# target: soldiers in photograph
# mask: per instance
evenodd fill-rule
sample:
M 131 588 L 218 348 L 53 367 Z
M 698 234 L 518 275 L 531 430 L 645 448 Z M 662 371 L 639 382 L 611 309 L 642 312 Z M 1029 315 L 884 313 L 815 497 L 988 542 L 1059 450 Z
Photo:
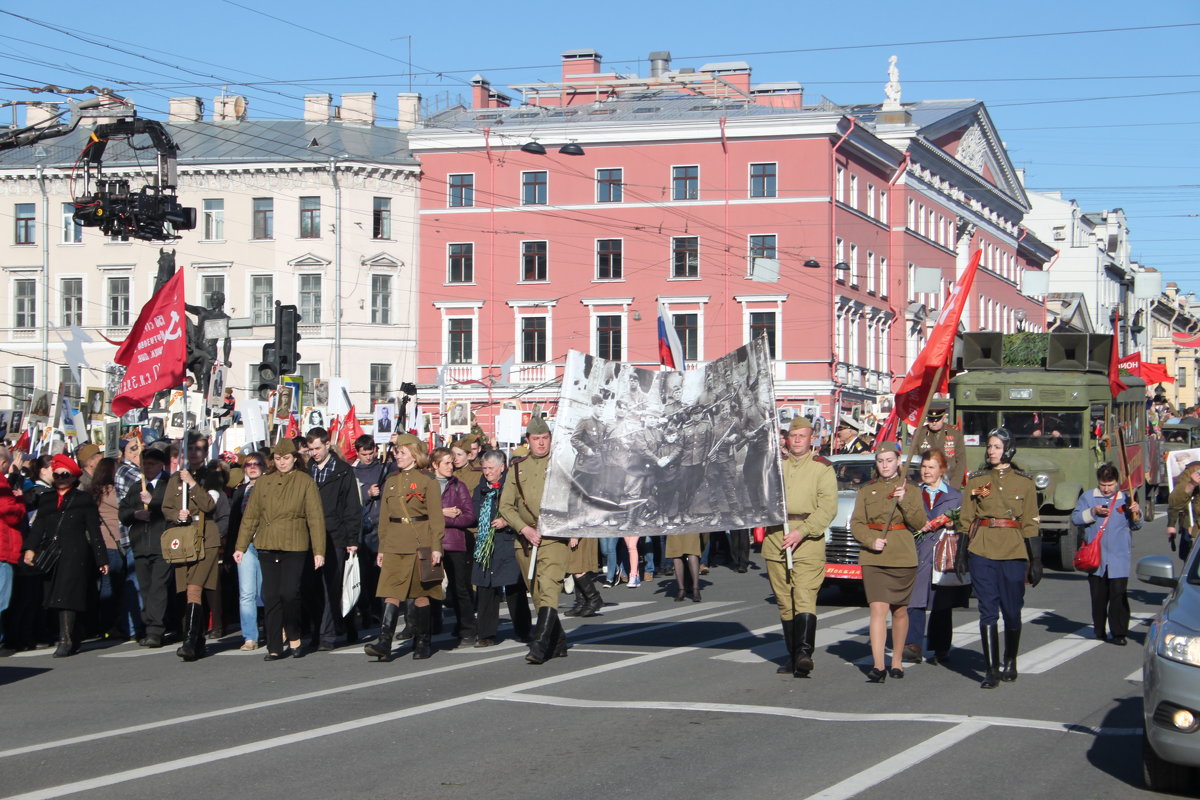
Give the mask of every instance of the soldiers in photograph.
M 681 461 L 682 495 L 686 498 L 695 498 L 703 487 L 705 471 L 712 442 L 712 423 L 699 405 L 689 407 L 686 413 L 686 421 L 681 431 L 682 456 Z
M 731 423 L 726 420 L 733 418 L 725 402 L 712 407 L 715 413 L 713 421 L 714 432 L 707 472 L 709 494 L 714 506 L 713 524 L 729 523 L 738 526 L 744 524 L 743 513 L 749 502 L 738 458 L 738 454 L 745 443 L 745 437 L 736 422 Z
M 937 449 L 943 452 L 947 461 L 947 468 L 945 479 L 951 487 L 958 488 L 964 485 L 966 452 L 963 435 L 960 429 L 947 423 L 946 419 L 949 403 L 944 400 L 940 401 L 934 400 L 928 409 L 925 422 L 914 432 L 915 444 L 910 451 L 918 453 L 931 449 Z
M 684 446 L 680 439 L 680 429 L 675 426 L 668 426 L 664 432 L 662 441 L 659 445 L 655 465 L 655 473 L 651 483 L 657 520 L 660 526 L 669 528 L 678 527 L 681 521 L 680 512 L 683 499 L 682 490 L 682 461 L 684 454 Z
M 570 551 L 567 539 L 540 536 L 538 529 L 551 445 L 551 433 L 544 419 L 534 415 L 528 424 L 526 434 L 529 450 L 528 457 L 513 459 L 501 494 L 500 512 L 506 523 L 521 535 L 516 545 L 516 554 L 522 573 L 532 592 L 537 615 L 533 638 L 526 660 L 533 664 L 541 664 L 549 658 L 567 656 L 566 636 L 558 615 L 558 604 L 568 566 Z M 537 552 L 533 581 L 528 580 L 532 548 L 536 546 Z
M 825 576 L 825 532 L 837 513 L 837 482 L 831 463 L 812 450 L 813 425 L 806 417 L 796 416 L 789 425 L 787 455 L 783 465 L 783 486 L 787 517 L 785 525 L 770 527 L 763 542 L 762 554 L 767 563 L 768 575 L 778 606 L 788 654 L 787 662 L 776 671 L 780 674 L 790 673 L 796 677 L 808 677 L 812 670 L 816 627 L 816 597 Z M 787 557 L 790 548 L 792 556 L 792 568 L 788 570 Z
M 575 454 L 572 476 L 574 483 L 568 495 L 568 517 L 573 528 L 591 524 L 592 510 L 603 495 L 602 484 L 605 479 L 605 462 L 603 451 L 607 427 L 593 414 L 580 420 L 571 437 L 571 444 Z M 592 397 L 593 408 L 599 412 L 602 401 L 597 395 Z

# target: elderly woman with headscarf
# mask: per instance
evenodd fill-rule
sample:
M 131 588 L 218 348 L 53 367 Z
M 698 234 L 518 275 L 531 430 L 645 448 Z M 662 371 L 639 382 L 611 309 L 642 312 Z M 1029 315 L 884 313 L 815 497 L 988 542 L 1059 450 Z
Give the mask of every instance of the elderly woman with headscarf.
M 108 557 L 100 527 L 100 519 L 97 505 L 90 495 L 77 487 L 83 471 L 72 458 L 59 454 L 52 458 L 52 491 L 45 492 L 38 497 L 37 513 L 25 545 L 24 563 L 32 567 L 39 552 L 59 553 L 55 563 L 48 565 L 49 579 L 45 596 L 45 607 L 58 611 L 59 638 L 53 657 L 66 657 L 78 652 L 79 644 L 75 629 L 77 614 L 88 611 L 95 587 L 94 574 L 106 575 L 108 571 Z

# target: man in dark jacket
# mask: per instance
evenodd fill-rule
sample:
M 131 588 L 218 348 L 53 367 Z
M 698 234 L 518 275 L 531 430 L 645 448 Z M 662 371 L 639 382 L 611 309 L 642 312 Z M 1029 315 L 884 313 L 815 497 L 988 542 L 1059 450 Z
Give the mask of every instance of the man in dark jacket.
M 358 634 L 353 625 L 345 620 L 341 612 L 343 570 L 347 556 L 357 552 L 361 540 L 362 506 L 359 486 L 353 469 L 331 452 L 329 433 L 324 428 L 316 427 L 309 430 L 306 436 L 309 460 L 309 473 L 318 486 L 324 512 L 326 533 L 326 562 L 319 577 L 324 590 L 313 594 L 321 604 L 319 629 L 314 637 L 316 648 L 323 651 L 334 650 L 338 627 L 344 627 L 348 643 L 357 643 Z M 313 620 L 317 619 L 314 608 Z
M 134 555 L 134 563 L 142 600 L 142 618 L 145 634 L 137 643 L 142 646 L 156 648 L 163 646 L 164 623 L 169 597 L 168 582 L 173 577 L 173 567 L 162 557 L 161 536 L 167 526 L 161 509 L 168 483 L 166 468 L 169 457 L 165 449 L 151 446 L 142 451 L 141 460 L 144 482 L 135 483 L 119 501 L 119 522 L 128 527 L 130 544 Z

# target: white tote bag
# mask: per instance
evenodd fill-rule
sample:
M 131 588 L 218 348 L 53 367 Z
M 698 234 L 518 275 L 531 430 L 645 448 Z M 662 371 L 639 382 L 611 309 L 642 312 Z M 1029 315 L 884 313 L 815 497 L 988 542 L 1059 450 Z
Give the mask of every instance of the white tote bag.
M 341 607 L 341 616 L 345 617 L 359 600 L 361 588 L 360 567 L 357 552 L 349 554 L 345 562 L 343 572 L 343 581 Z

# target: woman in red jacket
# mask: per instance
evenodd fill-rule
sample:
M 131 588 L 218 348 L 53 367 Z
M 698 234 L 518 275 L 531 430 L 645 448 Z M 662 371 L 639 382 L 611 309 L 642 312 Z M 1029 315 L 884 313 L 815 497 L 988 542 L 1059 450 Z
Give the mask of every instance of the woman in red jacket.
M 5 637 L 3 626 L 4 613 L 8 607 L 12 592 L 14 565 L 20 561 L 23 538 L 23 527 L 26 509 L 23 502 L 15 496 L 6 475 L 0 473 L 0 650 L 9 650 Z

